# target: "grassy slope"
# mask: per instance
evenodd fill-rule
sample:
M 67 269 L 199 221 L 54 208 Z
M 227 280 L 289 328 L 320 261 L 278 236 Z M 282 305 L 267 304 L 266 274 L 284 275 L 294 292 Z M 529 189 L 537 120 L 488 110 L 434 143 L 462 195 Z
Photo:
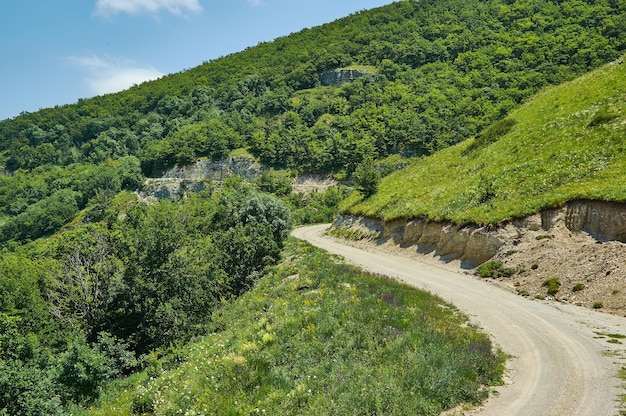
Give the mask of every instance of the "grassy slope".
M 328 415 L 351 414 L 408 414 L 437 415 L 444 408 L 453 407 L 460 403 L 476 403 L 486 396 L 484 386 L 499 383 L 502 372 L 502 358 L 494 355 L 489 339 L 467 323 L 466 318 L 439 298 L 384 278 L 363 274 L 351 267 L 337 263 L 328 255 L 301 242 L 291 241 L 286 250 L 286 260 L 266 277 L 252 290 L 225 307 L 215 318 L 223 330 L 203 338 L 179 351 L 172 369 L 164 370 L 157 361 L 145 371 L 109 389 L 98 408 L 91 409 L 90 414 L 99 415 L 129 414 L 133 411 L 160 414 L 209 414 Z
M 494 223 L 529 214 L 576 199 L 589 199 L 615 201 L 626 201 L 626 189 L 623 185 L 626 180 L 626 65 L 621 59 L 571 82 L 545 90 L 520 108 L 476 137 L 426 158 L 417 160 L 408 167 L 384 179 L 373 197 L 363 201 L 360 195 L 354 194 L 342 204 L 342 211 L 386 219 L 424 217 L 436 220 L 450 220 L 457 223 Z M 512 125 L 509 131 L 497 138 L 498 127 Z

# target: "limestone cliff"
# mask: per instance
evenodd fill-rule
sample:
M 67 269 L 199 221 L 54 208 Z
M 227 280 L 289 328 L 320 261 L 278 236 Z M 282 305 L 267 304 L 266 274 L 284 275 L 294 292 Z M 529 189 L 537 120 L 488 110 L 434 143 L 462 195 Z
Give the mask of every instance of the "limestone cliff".
M 208 188 L 213 183 L 219 183 L 231 175 L 237 175 L 247 180 L 253 180 L 261 177 L 265 169 L 251 157 L 231 157 L 218 161 L 200 160 L 192 164 L 183 166 L 176 166 L 166 171 L 158 178 L 147 178 L 139 194 L 142 198 L 159 200 L 168 199 L 179 199 L 191 192 L 198 192 Z M 324 192 L 328 187 L 336 186 L 340 183 L 326 174 L 302 174 L 293 180 L 293 191 L 297 193 Z
M 363 76 L 368 72 L 363 69 L 338 69 L 338 70 L 326 72 L 321 74 L 320 79 L 320 83 L 325 86 L 335 86 L 340 85 L 347 82 L 351 82 L 355 79 Z
M 256 179 L 262 175 L 262 167 L 251 158 L 247 157 L 232 157 L 218 161 L 200 160 L 190 165 L 176 166 L 166 171 L 158 178 L 148 178 L 139 193 L 142 197 L 160 200 L 165 199 L 179 199 L 189 192 L 197 192 L 207 188 L 211 182 L 219 182 L 232 175 L 237 175 L 248 180 Z

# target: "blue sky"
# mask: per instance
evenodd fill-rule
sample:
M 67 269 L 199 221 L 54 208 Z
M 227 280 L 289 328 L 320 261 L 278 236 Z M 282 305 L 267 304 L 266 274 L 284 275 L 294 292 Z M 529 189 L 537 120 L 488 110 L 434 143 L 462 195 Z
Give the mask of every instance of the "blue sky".
M 309 27 L 320 25 L 357 11 L 389 4 L 391 0 L 30 0 L 6 0 L 0 8 L 0 120 L 16 116 L 23 111 L 31 112 L 43 108 L 75 102 L 79 99 L 121 90 L 140 82 L 196 66 L 204 62 Z

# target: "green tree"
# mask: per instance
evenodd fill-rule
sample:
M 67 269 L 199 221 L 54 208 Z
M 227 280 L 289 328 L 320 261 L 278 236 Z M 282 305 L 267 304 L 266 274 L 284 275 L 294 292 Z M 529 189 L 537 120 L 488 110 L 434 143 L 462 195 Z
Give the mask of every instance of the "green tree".
M 77 403 L 87 403 L 97 398 L 103 386 L 114 374 L 114 362 L 104 354 L 91 348 L 80 340 L 70 343 L 70 345 L 67 351 L 60 355 L 58 359 L 58 373 L 55 379 L 64 387 L 64 396 L 67 401 L 73 401 Z
M 381 178 L 379 173 L 374 166 L 372 160 L 368 159 L 359 164 L 355 170 L 352 176 L 356 186 L 356 189 L 363 194 L 366 198 L 376 193 L 377 188 Z
M 58 230 L 78 213 L 78 204 L 81 194 L 67 189 L 63 189 L 55 192 L 50 196 L 30 206 L 22 213 L 17 216 L 10 219 L 0 227 L 0 241 L 33 239 L 48 235 Z

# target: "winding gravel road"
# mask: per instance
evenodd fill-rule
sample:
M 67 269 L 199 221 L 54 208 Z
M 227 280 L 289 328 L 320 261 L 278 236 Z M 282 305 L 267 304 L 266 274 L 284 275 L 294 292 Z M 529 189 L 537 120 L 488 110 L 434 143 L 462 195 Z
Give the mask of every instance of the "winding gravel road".
M 624 361 L 625 345 L 607 342 L 620 340 L 614 336 L 612 338 L 601 334 L 626 334 L 626 319 L 570 305 L 544 301 L 531 300 L 514 294 L 471 276 L 442 268 L 410 258 L 386 253 L 375 249 L 367 250 L 347 245 L 339 240 L 322 235 L 329 225 L 319 225 L 296 229 L 292 235 L 333 253 L 341 255 L 349 262 L 369 271 L 397 278 L 409 284 L 436 294 L 453 304 L 469 316 L 472 322 L 490 334 L 503 351 L 512 356 L 507 365 L 507 381 L 476 413 L 482 415 L 507 416 L 512 415 L 535 416 L 598 416 L 619 414 L 618 396 L 625 393 L 616 375 Z

